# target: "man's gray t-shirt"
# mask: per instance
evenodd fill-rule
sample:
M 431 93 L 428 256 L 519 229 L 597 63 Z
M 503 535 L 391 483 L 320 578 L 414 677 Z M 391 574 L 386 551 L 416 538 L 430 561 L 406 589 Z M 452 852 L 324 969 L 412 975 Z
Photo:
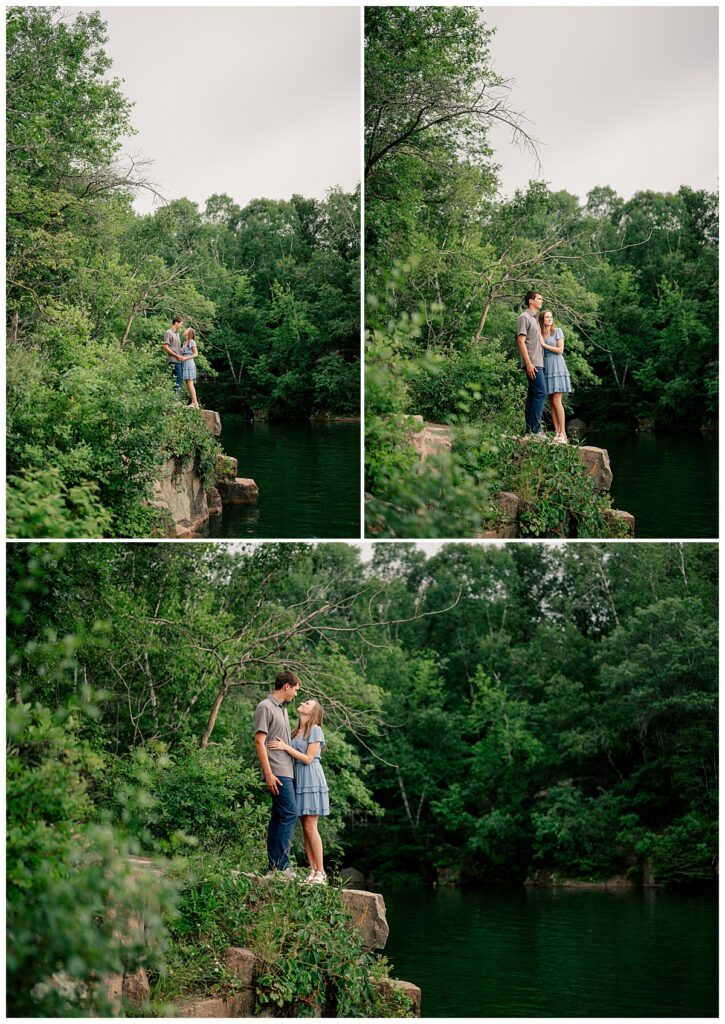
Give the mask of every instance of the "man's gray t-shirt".
M 291 733 L 286 703 L 278 702 L 271 694 L 257 705 L 254 717 L 254 733 L 263 732 L 267 734 L 267 741 L 281 738 L 286 744 L 291 745 Z M 294 778 L 294 767 L 293 758 L 285 750 L 270 750 L 267 746 L 267 752 L 271 770 L 278 777 Z
M 526 310 L 518 318 L 516 331 L 517 339 L 521 335 L 525 335 L 525 344 L 530 360 L 534 367 L 544 367 L 544 352 L 541 342 L 541 332 L 537 317 Z M 523 360 L 520 366 L 524 366 Z
M 164 344 L 168 345 L 173 351 L 179 355 L 181 355 L 181 346 L 178 332 L 168 328 L 164 335 Z M 173 364 L 178 361 L 168 354 L 168 363 Z

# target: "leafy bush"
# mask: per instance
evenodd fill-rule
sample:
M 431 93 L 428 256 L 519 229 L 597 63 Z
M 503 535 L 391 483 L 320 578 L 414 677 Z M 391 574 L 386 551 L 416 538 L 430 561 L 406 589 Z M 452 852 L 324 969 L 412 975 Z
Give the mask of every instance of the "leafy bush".
M 525 396 L 525 381 L 515 361 L 507 357 L 498 342 L 488 342 L 485 350 L 475 349 L 441 352 L 431 355 L 419 365 L 418 372 L 411 378 L 408 388 L 409 412 L 420 414 L 427 420 L 446 422 L 452 419 L 457 420 L 462 412 L 469 423 L 484 420 L 508 408 L 522 409 Z
M 334 409 L 337 413 L 358 416 L 361 402 L 359 398 L 361 369 L 359 359 L 347 363 L 339 353 L 331 353 L 322 357 L 317 361 L 312 376 L 314 388 L 314 403 L 317 408 L 325 410 Z
M 97 799 L 147 849 L 172 850 L 189 843 L 199 844 L 208 850 L 230 845 L 251 859 L 261 859 L 269 808 L 260 802 L 261 788 L 258 773 L 252 769 L 240 769 L 239 759 L 228 742 L 201 750 L 193 740 L 169 752 L 162 742 L 136 748 L 127 755 L 110 757 L 97 779 Z
M 68 1016 L 109 1014 L 113 1010 L 103 983 L 104 977 L 158 961 L 163 948 L 162 890 L 141 891 L 123 860 L 128 848 L 112 828 L 88 822 L 94 816 L 83 776 L 98 768 L 98 758 L 78 738 L 78 713 L 53 712 L 39 705 L 13 704 L 8 706 L 7 822 L 7 973 L 8 1013 L 13 1016 Z M 143 935 L 130 927 L 130 918 L 142 913 L 146 927 Z
M 10 485 L 8 496 L 8 521 L 12 537 L 150 536 L 159 514 L 145 503 L 163 461 L 170 455 L 199 456 L 202 475 L 210 482 L 219 446 L 210 436 L 201 415 L 175 401 L 168 375 L 153 351 L 120 351 L 97 342 L 75 347 L 75 363 L 66 367 L 23 373 L 31 362 L 27 348 L 9 349 L 8 368 L 10 383 L 7 444 Z M 35 361 L 45 366 L 45 354 L 39 348 L 34 351 Z
M 535 861 L 578 878 L 602 878 L 615 872 L 621 863 L 622 857 L 617 841 L 623 807 L 623 800 L 607 792 L 590 798 L 574 786 L 558 785 L 552 787 L 531 815 L 534 833 L 533 846 Z
M 372 331 L 367 343 L 365 436 L 366 454 L 366 490 L 370 495 L 366 507 L 367 530 L 370 535 L 390 537 L 431 537 L 470 536 L 476 532 L 482 521 L 482 512 L 487 503 L 487 472 L 477 467 L 480 439 L 476 430 L 463 431 L 459 443 L 470 452 L 466 460 L 456 452 L 445 452 L 429 457 L 422 466 L 408 435 L 420 425 L 400 411 L 409 405 L 408 389 L 418 370 L 417 365 L 406 358 L 408 343 L 420 332 L 421 316 L 406 316 L 384 329 Z
M 482 466 L 489 471 L 496 481 L 498 489 L 515 492 L 522 500 L 523 507 L 519 515 L 519 525 L 524 536 L 545 537 L 606 537 L 619 535 L 619 528 L 605 520 L 604 511 L 608 506 L 608 499 L 597 492 L 580 459 L 575 446 L 523 440 L 515 435 L 490 431 L 491 445 L 482 449 L 483 457 Z
M 666 885 L 679 885 L 697 883 L 710 884 L 715 881 L 718 852 L 717 820 L 715 814 L 708 818 L 696 811 L 692 811 L 683 817 L 671 823 L 660 834 L 650 834 L 647 851 L 653 860 L 656 882 Z
M 101 503 L 98 496 L 98 485 L 91 480 L 70 486 L 66 485 L 57 469 L 51 466 L 47 468 L 27 469 L 22 476 L 9 476 L 7 482 L 6 513 L 8 537 L 27 539 L 41 537 L 58 538 L 103 537 L 111 527 L 112 515 Z

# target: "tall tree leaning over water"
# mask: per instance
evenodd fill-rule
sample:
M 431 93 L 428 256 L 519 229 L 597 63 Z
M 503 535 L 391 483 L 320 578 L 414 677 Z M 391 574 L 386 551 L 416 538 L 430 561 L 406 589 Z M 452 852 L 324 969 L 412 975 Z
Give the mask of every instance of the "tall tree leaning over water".
M 67 17 L 57 8 L 11 8 L 7 11 L 7 349 L 8 405 L 7 446 L 9 533 L 16 536 L 149 536 L 155 516 L 144 501 L 155 473 L 169 453 L 209 445 L 197 415 L 182 416 L 173 404 L 159 343 L 172 315 L 179 312 L 198 334 L 206 404 L 242 414 L 262 408 L 272 417 L 293 418 L 318 413 L 357 414 L 359 389 L 359 195 L 332 189 L 325 199 L 255 200 L 242 209 L 226 195 L 210 195 L 204 210 L 181 198 L 142 218 L 132 213 L 134 190 L 154 187 L 148 166 L 130 163 L 119 157 L 120 138 L 133 133 L 133 112 L 117 80 L 107 79 L 106 26 L 97 11 Z
M 485 13 L 475 8 L 402 8 L 366 10 L 366 265 L 369 409 L 367 490 L 374 495 L 369 518 L 373 534 L 445 536 L 435 517 L 436 504 L 457 520 L 457 536 L 475 530 L 457 513 L 454 499 L 480 471 L 494 469 L 494 487 L 505 482 L 507 454 L 440 467 L 446 482 L 437 490 L 414 478 L 395 484 L 406 456 L 400 417 L 408 414 L 477 427 L 491 443 L 518 426 L 508 413 L 523 391 L 514 340 L 516 316 L 526 289 L 540 289 L 567 334 L 567 360 L 576 390 L 568 408 L 596 426 L 656 427 L 692 430 L 711 423 L 717 411 L 717 195 L 683 185 L 671 195 L 642 190 L 626 201 L 605 185 L 598 185 L 582 198 L 535 181 L 508 200 L 501 198 L 489 134 L 494 118 L 504 119 L 521 145 L 535 145 L 536 127 L 517 115 L 507 68 L 493 69 Z M 427 506 L 426 532 L 414 533 L 417 513 Z

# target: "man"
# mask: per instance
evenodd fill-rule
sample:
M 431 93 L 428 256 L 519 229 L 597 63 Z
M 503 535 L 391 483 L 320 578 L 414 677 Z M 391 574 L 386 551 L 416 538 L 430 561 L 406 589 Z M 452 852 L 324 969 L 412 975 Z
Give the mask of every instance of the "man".
M 538 319 L 538 314 L 543 304 L 542 294 L 536 291 L 528 291 L 524 298 L 525 309 L 519 317 L 517 323 L 517 342 L 521 357 L 521 367 L 525 368 L 528 379 L 528 391 L 524 410 L 526 426 L 526 433 L 541 437 L 541 417 L 546 397 L 546 386 L 544 372 L 544 353 Z
M 288 878 L 294 878 L 294 871 L 290 868 L 289 856 L 293 832 L 298 818 L 295 794 L 293 758 L 284 750 L 268 750 L 267 740 L 279 738 L 291 746 L 291 732 L 286 705 L 295 698 L 300 688 L 300 681 L 292 672 L 284 671 L 276 676 L 274 692 L 261 701 L 256 707 L 254 719 L 255 745 L 264 780 L 272 796 L 272 808 L 267 834 L 267 847 L 270 872 L 280 870 Z
M 183 378 L 183 363 L 179 333 L 183 326 L 183 318 L 177 315 L 173 317 L 171 328 L 165 332 L 163 342 L 163 349 L 167 353 L 168 363 L 171 368 L 174 375 L 174 393 L 178 394 L 182 384 Z

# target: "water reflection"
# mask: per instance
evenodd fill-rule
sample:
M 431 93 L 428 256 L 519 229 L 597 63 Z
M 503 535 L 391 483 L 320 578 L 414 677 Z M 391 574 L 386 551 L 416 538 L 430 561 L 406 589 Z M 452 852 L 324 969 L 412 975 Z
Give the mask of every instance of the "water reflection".
M 606 448 L 609 452 L 613 473 L 612 496 L 614 506 L 632 513 L 636 521 L 636 537 L 641 538 L 713 538 L 718 536 L 718 443 L 715 435 L 698 433 L 676 434 L 632 433 L 612 431 L 602 431 L 589 434 L 584 443 Z
M 491 887 L 483 889 L 384 889 L 391 933 L 385 952 L 395 966 L 395 975 L 417 983 L 423 991 L 423 1017 L 552 1016 L 713 1016 L 717 1014 L 716 900 L 710 897 L 634 891 L 542 890 Z
M 223 421 L 222 443 L 226 452 L 238 459 L 240 476 L 253 478 L 259 486 L 260 498 L 256 506 L 227 506 L 220 517 L 212 517 L 203 535 L 211 537 L 318 538 L 360 537 L 360 423 L 265 423 L 249 424 L 226 417 Z

